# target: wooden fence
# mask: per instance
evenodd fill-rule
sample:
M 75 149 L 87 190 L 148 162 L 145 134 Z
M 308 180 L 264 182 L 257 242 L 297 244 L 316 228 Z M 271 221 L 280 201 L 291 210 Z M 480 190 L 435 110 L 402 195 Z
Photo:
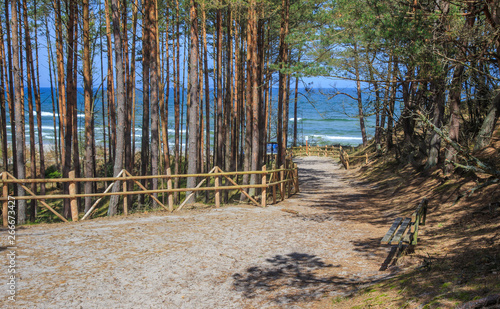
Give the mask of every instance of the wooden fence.
M 327 157 L 338 158 L 342 164 L 346 169 L 350 169 L 350 159 L 357 158 L 365 158 L 365 163 L 368 164 L 369 160 L 368 153 L 362 156 L 349 156 L 349 155 L 342 146 L 337 147 L 331 146 L 310 146 L 306 145 L 306 146 L 297 147 L 293 147 L 288 150 L 288 155 L 299 156 L 312 156 Z
M 53 213 L 64 222 L 68 222 L 68 220 L 44 201 L 51 199 L 69 199 L 71 207 L 71 213 L 72 221 L 84 220 L 90 217 L 104 197 L 116 195 L 123 196 L 123 214 L 128 215 L 128 197 L 135 195 L 148 195 L 161 207 L 170 212 L 179 211 L 196 192 L 205 191 L 214 191 L 215 207 L 220 207 L 221 201 L 220 191 L 233 190 L 238 190 L 246 196 L 250 202 L 257 206 L 266 207 L 268 198 L 272 198 L 272 204 L 277 203 L 277 193 L 282 200 L 299 191 L 298 168 L 290 159 L 286 159 L 286 164 L 277 169 L 274 165 L 269 171 L 264 165 L 260 171 L 237 172 L 225 172 L 216 166 L 209 173 L 172 175 L 169 168 L 166 175 L 144 176 L 134 176 L 124 169 L 116 177 L 94 178 L 75 178 L 72 171 L 68 178 L 46 179 L 17 179 L 7 172 L 0 173 L 0 185 L 3 189 L 0 201 L 2 202 L 3 226 L 7 226 L 8 220 L 8 203 L 13 200 L 36 200 L 38 205 L 44 207 Z M 69 183 L 69 194 L 58 194 L 38 195 L 30 190 L 26 185 L 33 183 Z M 80 194 L 76 193 L 77 184 L 86 182 L 111 182 L 102 193 Z M 203 178 L 195 188 L 173 188 L 172 181 L 176 178 L 186 178 L 189 177 Z M 80 220 L 78 209 L 77 198 L 91 197 L 98 198 Z M 140 180 L 151 180 L 158 179 L 166 180 L 168 187 L 155 190 L 149 190 L 141 184 Z M 242 185 L 237 183 L 239 176 L 253 174 L 260 175 L 260 183 L 251 185 Z M 177 192 L 189 192 L 183 202 L 175 208 L 173 196 Z M 12 192 L 15 187 L 20 186 L 25 190 L 26 195 L 22 196 L 9 195 L 9 185 Z M 252 196 L 245 191 L 249 189 L 261 189 L 261 194 Z M 164 204 L 155 196 L 159 194 L 166 194 L 168 203 Z M 127 190 L 129 181 L 135 184 L 134 190 Z M 114 186 L 121 186 L 121 191 L 115 192 L 110 192 Z M 222 186 L 221 179 L 226 179 L 226 185 Z M 208 186 L 203 186 L 206 182 Z

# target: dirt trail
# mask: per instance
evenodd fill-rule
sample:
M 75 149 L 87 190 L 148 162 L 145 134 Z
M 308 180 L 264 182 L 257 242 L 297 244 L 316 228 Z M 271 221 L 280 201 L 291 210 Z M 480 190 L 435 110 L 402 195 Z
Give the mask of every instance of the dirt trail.
M 367 206 L 363 199 L 368 189 L 345 178 L 345 172 L 331 159 L 309 157 L 296 159 L 300 170 L 300 193 L 285 201 L 264 209 L 250 206 L 229 206 L 218 209 L 191 210 L 172 215 L 161 213 L 93 220 L 79 223 L 30 226 L 17 229 L 17 299 L 14 308 L 286 308 L 300 308 L 321 307 L 325 296 L 343 295 L 388 274 L 378 271 L 388 251 L 377 244 L 387 226 L 360 222 L 355 216 Z M 7 283 L 6 234 L 4 229 L 1 241 L 2 267 L 0 282 Z M 13 303 L 7 302 L 6 285 L 2 284 L 0 307 L 5 308 Z M 283 209 L 295 210 L 297 214 L 280 211 Z

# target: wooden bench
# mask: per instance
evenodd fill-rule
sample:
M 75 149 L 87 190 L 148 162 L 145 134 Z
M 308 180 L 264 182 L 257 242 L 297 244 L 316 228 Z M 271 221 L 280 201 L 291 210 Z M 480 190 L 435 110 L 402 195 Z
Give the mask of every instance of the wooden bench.
M 419 204 L 417 208 L 410 218 L 402 218 L 398 217 L 394 222 L 385 235 L 381 240 L 381 244 L 398 245 L 398 249 L 402 247 L 403 244 L 416 245 L 418 237 L 419 225 L 425 225 L 428 203 L 428 201 L 425 197 Z

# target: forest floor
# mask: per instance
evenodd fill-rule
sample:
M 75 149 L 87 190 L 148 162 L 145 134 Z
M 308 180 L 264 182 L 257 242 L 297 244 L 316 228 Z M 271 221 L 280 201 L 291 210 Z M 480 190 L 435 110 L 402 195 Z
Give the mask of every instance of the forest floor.
M 1 289 L 0 307 L 27 308 L 296 308 L 405 307 L 414 308 L 427 304 L 431 307 L 452 307 L 456 304 L 500 292 L 500 244 L 498 215 L 500 209 L 484 208 L 484 200 L 474 198 L 474 209 L 463 211 L 453 208 L 462 203 L 471 203 L 467 199 L 447 208 L 441 206 L 453 202 L 452 195 L 469 184 L 444 183 L 433 176 L 424 181 L 405 169 L 394 174 L 395 166 L 383 166 L 366 174 L 364 168 L 345 172 L 336 161 L 328 158 L 307 157 L 293 159 L 298 163 L 301 192 L 282 202 L 262 208 L 245 205 L 230 205 L 218 209 L 199 206 L 173 214 L 160 211 L 147 214 L 137 214 L 66 224 L 44 224 L 17 227 L 16 304 L 7 302 L 7 289 Z M 423 195 L 428 197 L 430 207 L 427 224 L 421 229 L 419 243 L 414 253 L 401 257 L 395 265 L 384 267 L 390 248 L 380 245 L 380 240 L 396 216 L 409 216 Z M 0 253 L 6 257 L 7 236 L 0 240 Z M 8 271 L 0 271 L 0 282 L 8 282 Z M 7 270 L 7 259 L 2 259 L 2 269 Z M 500 197 L 494 190 L 489 197 Z M 466 215 L 472 210 L 474 216 Z

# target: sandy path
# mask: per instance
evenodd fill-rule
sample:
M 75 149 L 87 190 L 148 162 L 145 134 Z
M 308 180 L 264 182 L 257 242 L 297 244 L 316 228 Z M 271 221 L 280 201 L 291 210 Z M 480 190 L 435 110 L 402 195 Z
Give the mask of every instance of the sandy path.
M 161 213 L 95 220 L 72 224 L 58 224 L 17 228 L 17 299 L 14 308 L 264 308 L 269 307 L 304 308 L 320 306 L 322 296 L 342 295 L 387 274 L 378 270 L 387 251 L 375 242 L 383 235 L 383 228 L 350 220 L 357 207 L 363 207 L 361 188 L 352 188 L 335 162 L 325 158 L 310 157 L 296 159 L 300 169 L 301 193 L 285 201 L 264 209 L 250 206 L 230 206 L 217 209 L 185 211 L 177 215 Z M 6 235 L 5 229 L 0 243 L 3 263 L 0 282 L 7 282 Z M 0 308 L 8 307 L 6 287 L 2 284 Z M 284 208 L 295 210 L 298 214 L 283 212 Z M 340 209 L 351 209 L 347 213 Z

